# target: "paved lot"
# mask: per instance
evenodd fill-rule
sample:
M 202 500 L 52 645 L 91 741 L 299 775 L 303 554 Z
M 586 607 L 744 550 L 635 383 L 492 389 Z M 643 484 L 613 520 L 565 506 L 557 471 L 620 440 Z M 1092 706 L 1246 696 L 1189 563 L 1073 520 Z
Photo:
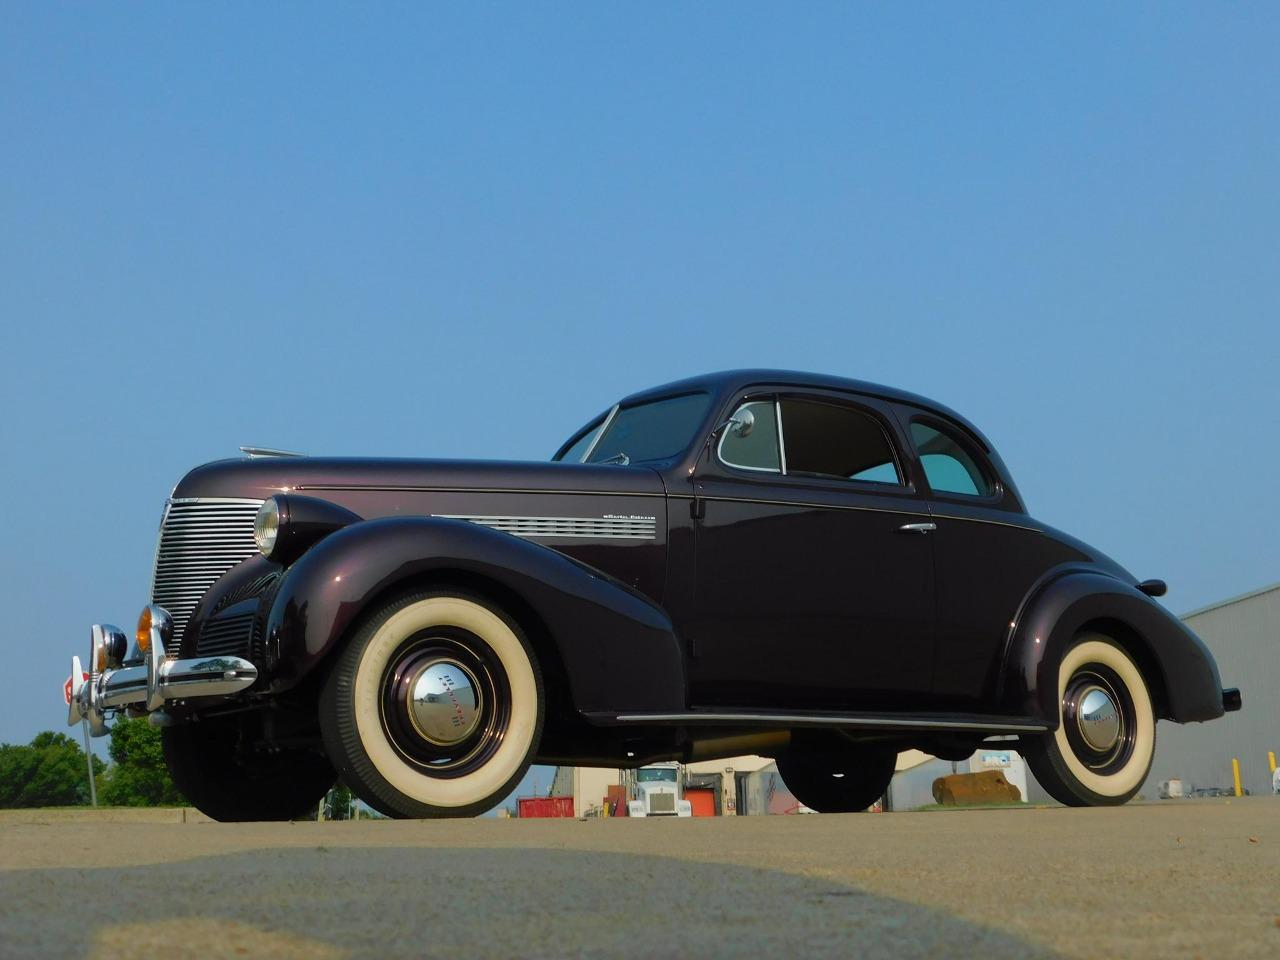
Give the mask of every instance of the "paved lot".
M 0 953 L 5 957 L 502 957 L 580 956 L 693 957 L 1215 957 L 1280 956 L 1280 800 L 1184 801 L 1101 810 L 1027 809 L 905 814 L 683 820 L 375 822 L 315 824 L 110 823 L 0 820 Z

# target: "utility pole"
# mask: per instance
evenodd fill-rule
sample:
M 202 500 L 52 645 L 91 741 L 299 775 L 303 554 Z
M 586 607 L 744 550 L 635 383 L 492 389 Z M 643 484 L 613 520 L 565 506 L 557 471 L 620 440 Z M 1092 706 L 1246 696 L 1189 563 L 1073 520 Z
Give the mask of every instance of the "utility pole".
M 90 795 L 92 807 L 97 808 L 96 789 L 95 780 L 92 761 L 93 757 L 90 746 L 90 734 L 88 720 L 89 719 L 85 718 L 81 720 L 84 739 Z

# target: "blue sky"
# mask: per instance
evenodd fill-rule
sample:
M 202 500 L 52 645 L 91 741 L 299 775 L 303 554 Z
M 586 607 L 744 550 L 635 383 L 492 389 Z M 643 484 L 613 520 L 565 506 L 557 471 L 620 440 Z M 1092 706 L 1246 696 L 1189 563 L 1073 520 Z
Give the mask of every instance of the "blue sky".
M 618 394 L 709 369 L 763 364 L 884 381 L 938 398 L 972 417 L 998 444 L 1034 514 L 1106 550 L 1139 575 L 1166 577 L 1177 612 L 1280 579 L 1280 543 L 1274 511 L 1280 302 L 1280 10 L 1273 5 L 645 4 L 641 5 L 11 4 L 0 6 L 0 504 L 0 599 L 5 615 L 0 741 L 21 741 L 64 721 L 59 687 L 95 619 L 129 624 L 145 599 L 161 503 L 184 470 L 250 442 L 318 453 L 540 458 Z

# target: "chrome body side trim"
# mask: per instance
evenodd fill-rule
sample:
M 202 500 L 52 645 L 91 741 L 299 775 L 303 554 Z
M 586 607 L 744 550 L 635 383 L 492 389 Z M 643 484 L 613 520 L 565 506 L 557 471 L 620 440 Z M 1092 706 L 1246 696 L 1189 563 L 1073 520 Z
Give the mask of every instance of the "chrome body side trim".
M 583 538 L 649 540 L 656 539 L 657 517 L 639 516 L 606 516 L 598 518 L 568 517 L 455 515 L 433 515 L 446 519 L 462 520 L 526 538 Z
M 873 507 L 862 505 L 827 503 L 809 501 L 734 497 L 719 495 L 704 495 L 700 498 L 709 501 L 732 503 L 749 503 L 773 506 L 810 508 L 828 510 L 860 511 L 911 515 L 930 516 L 927 505 L 922 502 L 919 507 L 904 505 L 900 507 Z M 672 499 L 694 499 L 685 495 L 672 495 Z
M 660 491 L 631 491 L 546 488 L 500 487 L 468 487 L 437 485 L 412 485 L 342 484 L 330 483 L 310 484 L 300 483 L 293 487 L 294 492 L 304 493 L 330 491 L 439 493 L 559 495 L 640 498 L 667 498 L 667 494 Z
M 833 727 L 875 730 L 945 730 L 1040 733 L 1050 729 L 1050 725 L 1030 718 L 1020 718 L 971 716 L 905 717 L 886 716 L 828 715 L 809 713 L 727 712 L 693 712 L 678 713 L 635 713 L 614 715 L 612 721 L 621 724 L 675 724 L 695 726 L 702 724 L 738 724 L 750 726 L 796 726 Z

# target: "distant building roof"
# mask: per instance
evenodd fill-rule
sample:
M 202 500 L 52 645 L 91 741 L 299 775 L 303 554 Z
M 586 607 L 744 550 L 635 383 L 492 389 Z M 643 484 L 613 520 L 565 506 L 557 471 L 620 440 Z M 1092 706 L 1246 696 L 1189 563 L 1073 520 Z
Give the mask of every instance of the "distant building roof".
M 1181 619 L 1187 619 L 1224 607 L 1231 605 L 1268 593 L 1280 590 L 1280 582 L 1233 597 L 1204 606 L 1181 615 Z

